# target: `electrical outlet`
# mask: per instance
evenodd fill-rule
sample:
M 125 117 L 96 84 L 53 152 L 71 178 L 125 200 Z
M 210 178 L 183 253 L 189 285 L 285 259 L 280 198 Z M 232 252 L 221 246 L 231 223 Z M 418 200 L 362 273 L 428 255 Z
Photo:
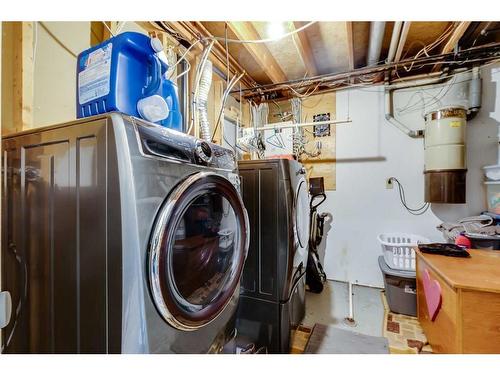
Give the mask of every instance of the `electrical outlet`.
M 390 178 L 389 177 L 386 181 L 386 189 L 393 189 L 393 184 L 394 186 L 392 179 Z

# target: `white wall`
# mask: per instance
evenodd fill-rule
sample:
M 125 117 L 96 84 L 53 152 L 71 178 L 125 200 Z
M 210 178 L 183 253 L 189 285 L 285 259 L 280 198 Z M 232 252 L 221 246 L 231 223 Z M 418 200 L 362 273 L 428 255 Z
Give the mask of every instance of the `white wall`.
M 36 23 L 35 34 L 36 43 L 34 43 L 35 54 L 34 71 L 34 111 L 33 126 L 36 127 L 55 124 L 76 119 L 76 55 L 90 47 L 90 22 L 50 22 L 44 21 L 43 24 L 59 41 L 50 35 L 40 22 Z M 120 32 L 131 31 L 146 33 L 147 32 L 134 22 L 125 22 Z M 62 47 L 61 42 L 66 48 Z
M 404 184 L 408 204 L 416 208 L 424 203 L 424 160 L 423 139 L 411 139 L 384 119 L 384 96 L 382 86 L 342 91 L 337 93 L 337 119 L 344 119 L 347 115 L 347 107 L 353 123 L 337 126 L 337 191 L 328 192 L 327 202 L 319 209 L 333 214 L 332 226 L 323 245 L 325 253 L 324 265 L 329 279 L 357 282 L 365 285 L 382 286 L 383 282 L 377 262 L 381 249 L 376 237 L 382 232 L 408 232 L 422 235 L 436 241 L 443 241 L 442 234 L 435 229 L 440 222 L 477 214 L 486 209 L 481 166 L 497 163 L 497 129 L 500 119 L 500 66 L 484 68 L 482 72 L 483 84 L 483 106 L 478 116 L 467 124 L 468 171 L 467 176 L 467 205 L 433 205 L 423 216 L 413 216 L 402 207 L 396 186 L 393 190 L 386 189 L 386 179 L 394 175 Z M 413 90 L 397 92 L 394 97 L 396 109 L 413 103 L 421 97 Z M 424 127 L 421 109 L 397 117 L 411 128 L 420 129 Z M 438 88 L 424 92 L 426 100 L 445 92 Z
M 45 26 L 59 41 L 55 40 L 39 22 L 35 28 L 35 36 L 36 42 L 34 46 L 35 51 L 34 66 L 34 107 L 33 126 L 37 127 L 59 123 L 76 119 L 76 56 L 82 51 L 90 47 L 90 22 L 42 22 Z M 61 46 L 59 42 L 66 46 L 67 50 Z

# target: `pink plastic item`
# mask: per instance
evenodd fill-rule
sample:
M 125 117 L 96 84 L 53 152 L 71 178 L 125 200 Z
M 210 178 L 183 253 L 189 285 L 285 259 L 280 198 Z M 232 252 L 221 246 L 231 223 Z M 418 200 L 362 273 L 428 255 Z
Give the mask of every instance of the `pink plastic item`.
M 471 247 L 471 241 L 466 237 L 462 235 L 459 235 L 455 240 L 455 244 L 457 245 L 464 246 L 468 249 L 472 248 Z
M 429 273 L 426 268 L 423 273 L 423 285 L 427 307 L 430 319 L 433 321 L 435 320 L 441 307 L 442 301 L 441 291 L 441 287 L 438 281 L 432 280 Z

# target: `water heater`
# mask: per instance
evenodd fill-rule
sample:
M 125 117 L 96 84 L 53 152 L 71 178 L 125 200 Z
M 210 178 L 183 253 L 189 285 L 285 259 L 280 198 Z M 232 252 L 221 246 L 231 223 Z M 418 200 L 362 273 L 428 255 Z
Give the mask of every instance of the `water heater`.
M 424 169 L 425 179 L 425 201 L 432 203 L 466 203 L 466 148 L 465 144 L 466 128 L 466 109 L 462 107 L 447 107 L 425 114 L 425 135 L 424 139 L 425 151 L 425 165 Z

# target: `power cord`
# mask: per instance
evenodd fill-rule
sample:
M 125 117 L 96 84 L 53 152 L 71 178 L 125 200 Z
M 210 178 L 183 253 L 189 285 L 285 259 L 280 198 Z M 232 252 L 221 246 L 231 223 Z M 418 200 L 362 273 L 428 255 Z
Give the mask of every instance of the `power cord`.
M 2 342 L 2 346 L 0 348 L 0 354 L 3 354 L 10 344 L 15 332 L 19 322 L 19 318 L 23 307 L 26 303 L 27 299 L 27 292 L 28 276 L 27 265 L 22 255 L 21 255 L 16 251 L 16 247 L 13 243 L 9 243 L 8 247 L 14 254 L 16 260 L 22 268 L 23 274 L 24 292 L 19 298 L 15 313 L 14 322 L 10 333 L 7 338 L 5 343 Z
M 417 216 L 424 214 L 429 208 L 430 207 L 430 203 L 426 202 L 421 207 L 417 208 L 410 208 L 407 204 L 403 185 L 402 185 L 398 179 L 394 177 L 389 177 L 389 181 L 397 183 L 401 203 L 407 210 L 410 214 Z

